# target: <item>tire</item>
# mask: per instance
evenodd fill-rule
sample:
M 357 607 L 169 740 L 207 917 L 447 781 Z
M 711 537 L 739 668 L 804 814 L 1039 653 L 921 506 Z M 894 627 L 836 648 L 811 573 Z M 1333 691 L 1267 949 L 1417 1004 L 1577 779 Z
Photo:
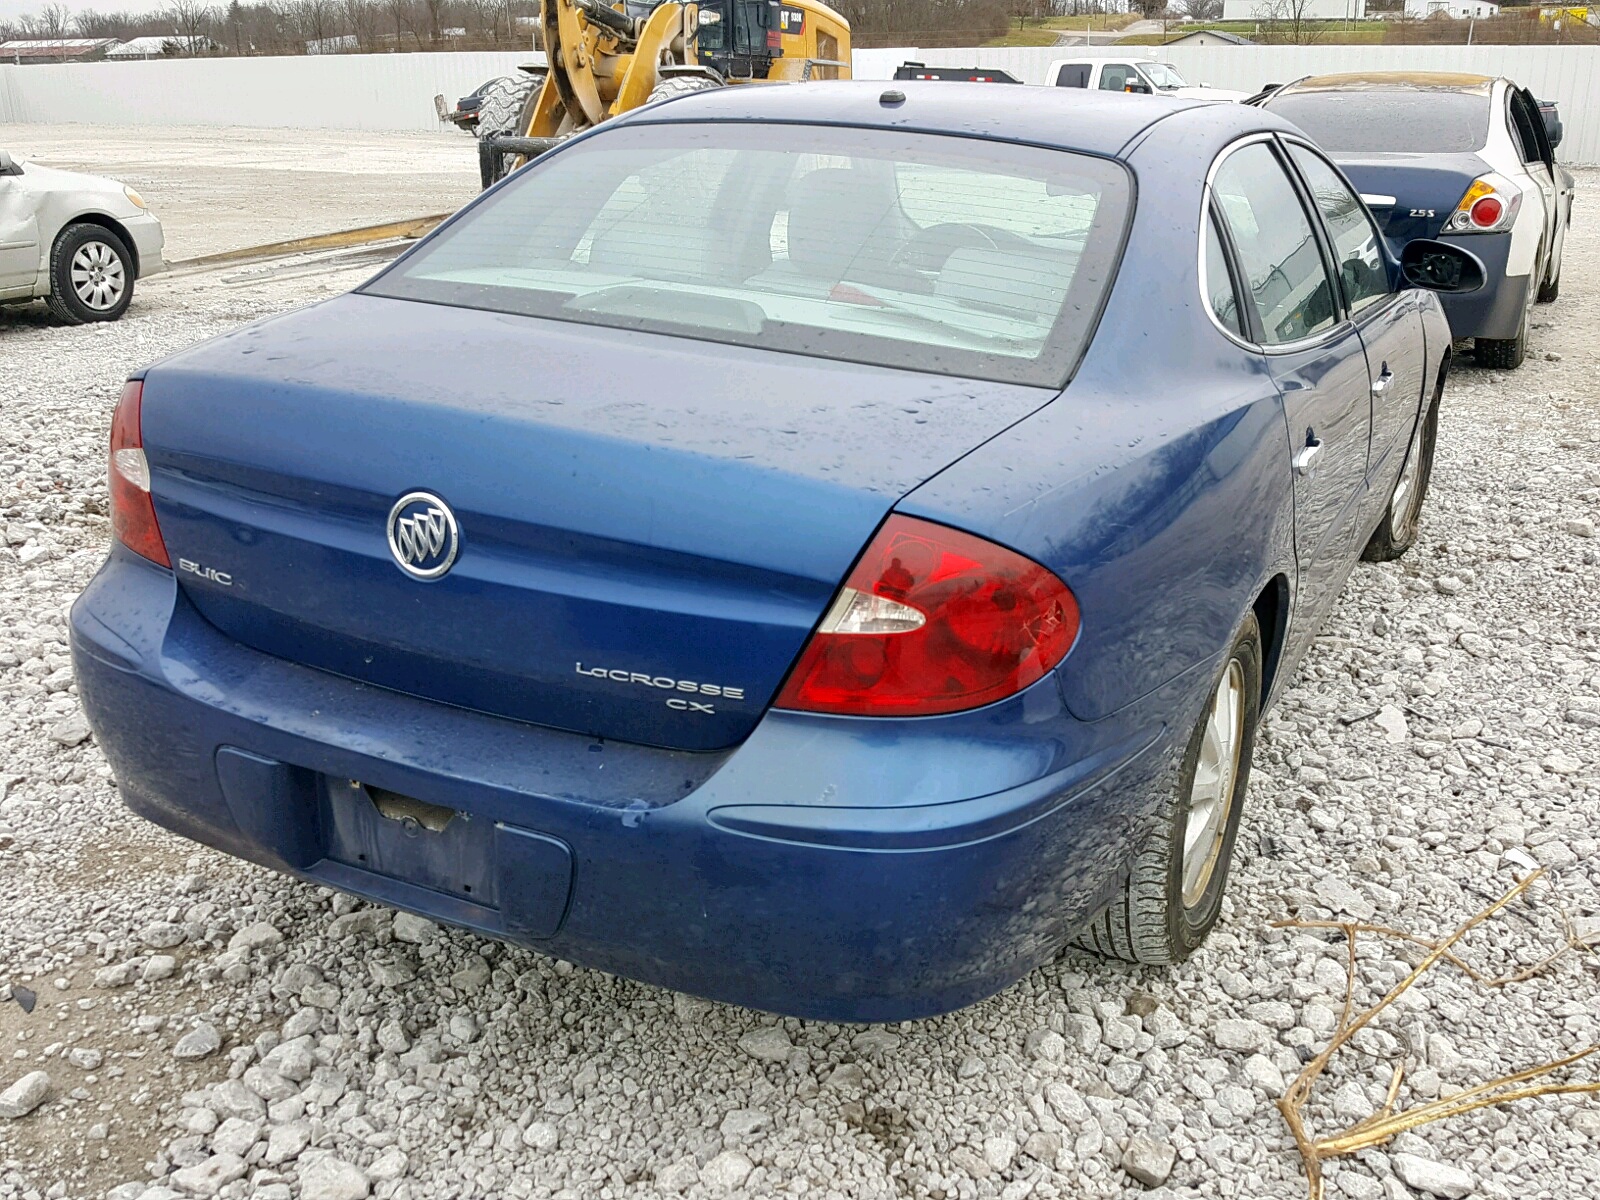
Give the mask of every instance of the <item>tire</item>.
M 1079 945 L 1103 956 L 1156 965 L 1180 963 L 1202 944 L 1220 914 L 1247 786 L 1262 689 L 1262 651 L 1260 631 L 1254 615 L 1249 614 L 1234 641 L 1186 749 L 1176 791 L 1167 800 L 1155 828 L 1133 864 L 1121 894 L 1084 933 Z M 1235 697 L 1238 707 L 1234 726 L 1231 786 L 1225 766 L 1218 769 L 1217 804 L 1225 804 L 1205 835 L 1199 835 L 1194 852 L 1205 851 L 1204 859 L 1190 859 L 1184 849 L 1198 791 L 1204 788 L 1206 776 L 1201 774 L 1202 756 L 1217 757 L 1210 731 L 1225 692 Z M 1200 869 L 1185 872 L 1192 862 Z
M 695 74 L 669 76 L 660 80 L 646 99 L 646 106 L 692 93 L 714 89 L 722 86 L 718 81 L 707 76 Z
M 1420 420 L 1389 504 L 1381 520 L 1362 552 L 1362 560 L 1369 562 L 1386 562 L 1400 559 L 1417 541 L 1419 519 L 1430 485 L 1435 453 L 1439 412 L 1444 381 L 1442 377 L 1427 411 Z
M 136 274 L 133 256 L 122 237 L 106 227 L 91 223 L 75 223 L 67 226 L 58 236 L 52 248 L 49 268 L 51 289 L 46 301 L 49 311 L 62 323 L 73 325 L 116 320 L 124 314 L 132 299 Z
M 481 95 L 476 136 L 480 138 L 491 135 L 519 135 L 524 131 L 518 126 L 529 100 L 543 82 L 544 74 L 520 72 L 516 75 L 495 80 Z
M 489 136 L 507 135 L 521 136 L 527 128 L 546 77 L 546 72 L 523 72 L 518 76 L 495 81 L 481 103 L 477 135 L 480 140 Z M 480 146 L 480 179 L 482 188 L 487 189 L 509 173 L 510 164 L 505 156 L 490 156 L 488 146 Z M 494 102 L 491 109 L 491 94 Z
M 1509 370 L 1518 368 L 1525 360 L 1533 300 L 1532 288 L 1524 304 L 1517 336 L 1511 339 L 1500 339 L 1476 338 L 1474 345 L 1474 357 L 1480 368 Z
M 1555 277 L 1541 285 L 1537 295 L 1537 303 L 1551 303 L 1558 299 L 1560 294 L 1560 271 L 1558 267 Z

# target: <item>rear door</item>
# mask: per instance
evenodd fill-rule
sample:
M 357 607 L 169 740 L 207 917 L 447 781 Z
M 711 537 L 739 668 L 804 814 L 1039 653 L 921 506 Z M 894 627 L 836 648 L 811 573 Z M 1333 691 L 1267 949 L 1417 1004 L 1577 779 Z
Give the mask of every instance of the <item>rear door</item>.
M 1557 247 L 1562 235 L 1560 204 L 1553 150 L 1550 145 L 1536 101 L 1526 89 L 1507 88 L 1507 118 L 1511 131 L 1513 144 L 1518 150 L 1524 169 L 1537 187 L 1543 202 L 1544 212 L 1543 231 L 1544 261 L 1538 265 L 1546 272 L 1541 280 L 1549 275 L 1548 264 L 1558 261 Z
M 1350 566 L 1367 470 L 1371 411 L 1366 357 L 1359 332 L 1345 317 L 1339 290 L 1329 272 L 1313 219 L 1269 135 L 1230 149 L 1213 170 L 1212 197 L 1248 292 L 1246 319 L 1249 340 L 1260 344 L 1285 406 L 1295 501 L 1296 546 L 1302 595 L 1309 601 L 1313 624 L 1337 593 Z
M 1287 149 L 1321 217 L 1348 313 L 1361 337 L 1371 375 L 1372 434 L 1368 478 L 1389 478 L 1399 467 L 1389 456 L 1403 452 L 1418 409 L 1426 368 L 1420 313 L 1413 292 L 1392 290 L 1380 243 L 1380 235 L 1363 204 L 1331 164 L 1307 144 L 1290 142 Z

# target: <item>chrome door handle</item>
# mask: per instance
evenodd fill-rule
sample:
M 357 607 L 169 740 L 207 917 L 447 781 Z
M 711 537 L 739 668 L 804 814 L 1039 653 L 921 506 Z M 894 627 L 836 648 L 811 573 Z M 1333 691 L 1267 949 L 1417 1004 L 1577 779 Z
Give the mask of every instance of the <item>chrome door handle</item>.
M 1321 441 L 1310 441 L 1293 457 L 1292 464 L 1294 470 L 1297 475 L 1305 476 L 1311 473 L 1315 461 L 1323 447 Z
M 1386 370 L 1378 378 L 1372 381 L 1371 392 L 1373 396 L 1383 396 L 1392 385 L 1394 376 Z

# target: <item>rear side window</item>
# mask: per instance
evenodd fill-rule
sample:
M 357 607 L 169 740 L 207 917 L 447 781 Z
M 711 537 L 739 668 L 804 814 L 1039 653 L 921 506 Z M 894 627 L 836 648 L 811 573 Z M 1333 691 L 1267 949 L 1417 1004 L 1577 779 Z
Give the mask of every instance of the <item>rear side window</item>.
M 1282 164 L 1266 143 L 1251 143 L 1226 157 L 1214 180 L 1214 192 L 1236 248 L 1253 303 L 1261 319 L 1265 342 L 1270 345 L 1288 344 L 1331 329 L 1337 316 L 1334 293 L 1311 222 Z
M 371 294 L 637 330 L 949 375 L 1060 387 L 1071 372 L 1112 280 L 1131 201 L 1126 169 L 1109 160 L 1039 148 L 893 131 L 716 122 L 612 128 L 528 168 L 363 289 Z
M 1223 326 L 1240 338 L 1246 337 L 1236 292 L 1214 215 L 1207 218 L 1205 254 L 1205 284 L 1207 300 L 1212 312 Z
M 1478 151 L 1487 144 L 1490 113 L 1490 96 L 1487 84 L 1480 90 L 1434 90 L 1400 87 L 1373 89 L 1338 89 L 1280 94 L 1262 106 L 1298 125 L 1311 139 L 1332 155 L 1399 152 L 1420 153 L 1454 153 Z
M 1377 233 L 1362 203 L 1338 175 L 1323 159 L 1301 146 L 1291 146 L 1290 151 L 1319 209 L 1333 242 L 1335 258 L 1348 305 L 1354 313 L 1391 294 L 1387 271 L 1381 252 Z
M 1088 64 L 1067 64 L 1060 67 L 1057 76 L 1056 85 L 1061 87 L 1088 88 L 1090 69 Z

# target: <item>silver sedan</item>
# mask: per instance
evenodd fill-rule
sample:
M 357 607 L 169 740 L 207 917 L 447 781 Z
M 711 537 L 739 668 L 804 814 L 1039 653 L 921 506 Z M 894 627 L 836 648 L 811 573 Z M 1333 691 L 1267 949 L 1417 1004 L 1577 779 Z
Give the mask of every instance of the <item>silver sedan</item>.
M 118 319 L 131 303 L 135 279 L 162 270 L 162 225 L 135 191 L 118 182 L 100 177 L 58 170 L 18 160 L 0 148 L 0 304 L 43 299 L 57 319 L 71 324 Z

